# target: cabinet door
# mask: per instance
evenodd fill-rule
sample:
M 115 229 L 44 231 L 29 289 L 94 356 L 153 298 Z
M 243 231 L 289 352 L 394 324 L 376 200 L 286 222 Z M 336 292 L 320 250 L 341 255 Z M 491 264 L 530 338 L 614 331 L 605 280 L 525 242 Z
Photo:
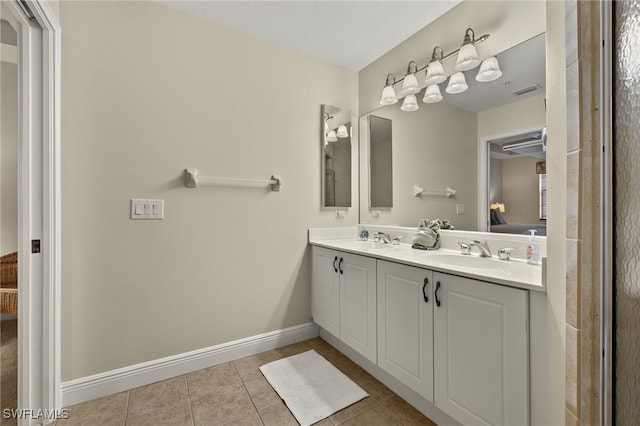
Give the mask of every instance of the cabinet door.
M 337 270 L 337 266 L 339 261 L 339 252 L 320 247 L 312 246 L 312 315 L 314 322 L 327 331 L 339 338 L 339 299 L 340 295 L 339 288 L 339 275 Z
M 522 425 L 529 424 L 528 409 L 528 293 L 524 290 L 438 273 L 433 273 L 436 284 L 434 292 L 434 351 L 435 405 L 463 424 Z
M 379 260 L 377 266 L 378 308 L 378 365 L 427 400 L 433 403 L 433 272 L 427 270 Z
M 341 259 L 339 263 L 340 285 L 340 339 L 371 361 L 376 363 L 377 342 L 376 317 L 376 262 L 373 258 L 345 253 L 340 253 Z

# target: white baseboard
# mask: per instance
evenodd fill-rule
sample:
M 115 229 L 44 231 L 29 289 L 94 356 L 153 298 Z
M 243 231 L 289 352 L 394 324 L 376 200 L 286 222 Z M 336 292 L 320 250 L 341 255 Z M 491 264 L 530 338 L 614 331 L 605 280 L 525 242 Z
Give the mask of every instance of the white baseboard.
M 149 384 L 252 355 L 319 336 L 319 327 L 314 323 L 310 322 L 305 324 L 266 333 L 164 358 L 146 362 L 90 376 L 63 382 L 61 386 L 62 398 L 62 403 L 65 407 Z

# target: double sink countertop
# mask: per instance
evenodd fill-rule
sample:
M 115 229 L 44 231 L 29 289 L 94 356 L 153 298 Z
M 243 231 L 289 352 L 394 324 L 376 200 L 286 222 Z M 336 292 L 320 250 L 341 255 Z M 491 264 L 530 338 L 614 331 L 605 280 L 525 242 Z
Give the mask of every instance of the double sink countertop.
M 503 285 L 542 292 L 546 291 L 542 278 L 543 274 L 543 269 L 541 265 L 531 265 L 522 259 L 500 260 L 494 256 L 490 258 L 484 258 L 475 253 L 468 255 L 462 255 L 460 250 L 442 249 L 434 250 L 425 250 L 413 249 L 410 244 L 393 245 L 388 243 L 379 243 L 371 240 L 363 241 L 356 238 L 344 238 L 336 234 L 334 238 L 325 235 L 321 237 L 310 231 L 309 236 L 309 243 L 313 245 L 408 265 Z

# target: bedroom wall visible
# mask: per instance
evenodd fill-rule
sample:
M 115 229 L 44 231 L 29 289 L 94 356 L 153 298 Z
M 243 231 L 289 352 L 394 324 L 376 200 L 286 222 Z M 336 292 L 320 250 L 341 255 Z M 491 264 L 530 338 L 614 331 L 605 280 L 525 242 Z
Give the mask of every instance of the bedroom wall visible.
M 533 157 L 524 156 L 502 161 L 502 177 L 503 199 L 505 206 L 505 211 L 504 216 L 508 224 L 547 224 L 539 219 L 539 175 L 536 174 L 536 164 L 540 159 Z
M 335 219 L 333 210 L 320 209 L 320 105 L 324 103 L 347 108 L 357 117 L 357 73 L 181 13 L 154 2 L 60 2 L 62 30 L 62 380 L 65 381 L 292 326 L 310 321 L 310 256 L 307 244 L 307 227 L 357 225 L 357 207 L 350 208 L 345 219 Z M 206 187 L 185 189 L 182 175 L 184 167 L 197 167 L 203 175 L 268 179 L 274 173 L 282 175 L 284 181 L 281 192 Z M 129 198 L 158 198 L 166 200 L 164 221 L 129 221 Z M 352 205 L 357 206 L 357 179 L 353 176 Z M 354 172 L 359 157 L 353 152 Z

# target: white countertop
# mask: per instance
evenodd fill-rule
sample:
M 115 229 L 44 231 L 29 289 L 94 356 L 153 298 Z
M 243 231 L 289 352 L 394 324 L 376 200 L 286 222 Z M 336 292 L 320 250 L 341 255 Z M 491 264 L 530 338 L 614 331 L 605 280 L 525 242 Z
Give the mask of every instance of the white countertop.
M 330 239 L 316 238 L 310 234 L 309 243 L 313 245 L 390 261 L 456 275 L 524 289 L 545 292 L 547 291 L 542 281 L 542 265 L 530 265 L 522 260 L 499 261 L 496 257 L 488 258 L 480 258 L 476 253 L 470 256 L 478 259 L 468 258 L 461 261 L 474 262 L 474 267 L 455 265 L 457 258 L 454 256 L 462 256 L 459 250 L 440 249 L 436 250 L 423 250 L 413 249 L 410 244 L 395 245 L 378 243 L 371 241 L 361 241 L 355 238 L 334 238 Z M 488 267 L 483 267 L 485 262 Z

